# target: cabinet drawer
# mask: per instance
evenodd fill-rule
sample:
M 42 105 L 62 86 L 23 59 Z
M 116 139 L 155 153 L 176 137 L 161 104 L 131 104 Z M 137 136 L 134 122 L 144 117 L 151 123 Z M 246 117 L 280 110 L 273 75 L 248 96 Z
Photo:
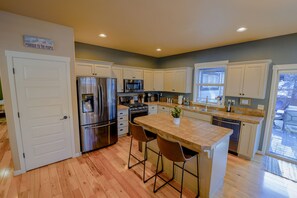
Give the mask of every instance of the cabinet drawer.
M 124 127 L 118 128 L 118 136 L 123 135 L 128 133 L 128 126 Z
M 123 115 L 125 116 L 118 116 L 118 122 L 123 121 L 128 121 L 128 115 Z
M 118 124 L 118 128 L 124 127 L 128 126 L 128 122 L 126 121 L 119 121 Z
M 169 112 L 169 107 L 159 106 L 158 107 L 158 112 Z
M 157 112 L 157 105 L 149 105 L 149 111 L 153 111 L 156 110 Z
M 118 112 L 118 116 L 123 116 L 128 115 L 128 110 L 119 110 Z

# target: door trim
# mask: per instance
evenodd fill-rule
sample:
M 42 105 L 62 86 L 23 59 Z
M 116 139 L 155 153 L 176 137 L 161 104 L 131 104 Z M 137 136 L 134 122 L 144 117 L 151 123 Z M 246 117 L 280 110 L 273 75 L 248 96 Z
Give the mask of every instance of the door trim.
M 286 71 L 291 70 L 297 70 L 297 64 L 285 64 L 283 65 L 274 65 L 273 68 L 273 72 L 272 76 L 271 87 L 269 103 L 267 117 L 264 134 L 262 150 L 260 152 L 265 155 L 266 154 L 268 153 L 269 146 L 271 138 L 272 129 L 272 125 L 275 106 L 277 93 L 278 83 L 277 83 L 279 75 L 280 72 L 286 70 Z
M 26 58 L 38 60 L 45 60 L 62 62 L 66 64 L 67 83 L 67 87 L 68 97 L 69 120 L 70 127 L 69 125 L 71 140 L 71 148 L 72 156 L 74 157 L 78 155 L 75 151 L 75 142 L 74 137 L 73 118 L 72 106 L 71 87 L 71 83 L 70 62 L 70 58 L 66 57 L 47 55 L 31 53 L 12 51 L 5 50 L 5 55 L 7 59 L 8 77 L 9 81 L 9 85 L 11 97 L 12 111 L 15 130 L 17 147 L 18 152 L 18 156 L 20 164 L 20 170 L 15 170 L 13 175 L 18 175 L 26 172 L 27 171 L 24 158 L 23 157 L 24 150 L 23 147 L 20 122 L 18 115 L 19 110 L 17 100 L 16 88 L 13 70 L 13 58 Z

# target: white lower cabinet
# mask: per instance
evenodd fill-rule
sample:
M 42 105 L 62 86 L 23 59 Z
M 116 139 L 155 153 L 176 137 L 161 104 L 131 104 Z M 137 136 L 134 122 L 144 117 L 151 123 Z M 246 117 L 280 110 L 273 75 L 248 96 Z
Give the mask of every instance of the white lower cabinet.
M 186 117 L 194 118 L 197 119 L 205 121 L 211 123 L 212 117 L 213 116 L 197 113 L 198 112 L 194 112 L 183 110 L 182 113 L 183 111 L 183 116 Z
M 168 107 L 158 105 L 158 108 L 157 113 L 169 113 L 170 112 L 170 108 Z
M 157 114 L 158 112 L 157 105 L 149 105 L 148 109 L 148 113 L 149 115 L 152 114 Z
M 118 136 L 124 135 L 128 133 L 128 109 L 120 109 L 122 110 L 118 110 L 118 118 L 117 116 L 118 124 Z
M 239 156 L 249 159 L 252 159 L 257 151 L 258 149 L 261 131 L 261 124 L 254 124 L 243 122 L 242 121 L 241 126 L 240 137 L 238 151 Z

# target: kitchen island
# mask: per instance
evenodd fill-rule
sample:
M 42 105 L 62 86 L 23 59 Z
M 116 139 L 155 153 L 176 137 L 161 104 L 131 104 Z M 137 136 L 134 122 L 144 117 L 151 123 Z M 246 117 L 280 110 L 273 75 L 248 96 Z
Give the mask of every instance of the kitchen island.
M 213 197 L 214 193 L 222 186 L 226 170 L 229 140 L 233 130 L 212 125 L 207 122 L 185 117 L 181 118 L 181 123 L 178 125 L 173 124 L 173 119 L 169 114 L 162 113 L 140 117 L 135 118 L 135 122 L 150 131 L 168 139 L 178 141 L 184 146 L 194 151 L 199 152 L 199 169 L 200 197 L 202 198 Z M 185 178 L 185 186 L 195 191 L 196 183 L 194 178 L 186 173 Z M 164 171 L 170 176 L 172 171 L 171 164 L 168 160 L 164 160 Z M 195 164 L 196 160 L 193 160 L 185 167 L 195 173 Z M 156 164 L 156 156 L 152 155 L 149 155 L 149 159 L 152 163 Z M 176 179 L 179 183 L 180 180 L 180 173 L 176 173 Z M 155 140 L 151 146 L 157 148 Z

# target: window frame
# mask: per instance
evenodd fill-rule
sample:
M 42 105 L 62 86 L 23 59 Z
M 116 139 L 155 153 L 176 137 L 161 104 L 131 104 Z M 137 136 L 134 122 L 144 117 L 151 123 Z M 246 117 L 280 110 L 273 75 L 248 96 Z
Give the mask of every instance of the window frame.
M 224 105 L 225 99 L 226 86 L 227 72 L 227 66 L 229 62 L 228 60 L 223 60 L 225 61 L 208 62 L 202 63 L 196 63 L 194 66 L 194 71 L 193 90 L 193 104 L 198 104 L 203 105 L 207 104 L 202 102 L 197 102 L 198 88 L 198 86 L 204 85 L 207 86 L 222 86 L 222 84 L 204 84 L 198 83 L 199 81 L 199 70 L 203 69 L 214 68 L 224 68 L 225 70 L 224 82 L 223 86 L 224 88 L 222 101 L 222 105 L 220 105 L 213 103 L 208 103 L 209 106 L 219 107 L 223 108 L 226 106 Z

